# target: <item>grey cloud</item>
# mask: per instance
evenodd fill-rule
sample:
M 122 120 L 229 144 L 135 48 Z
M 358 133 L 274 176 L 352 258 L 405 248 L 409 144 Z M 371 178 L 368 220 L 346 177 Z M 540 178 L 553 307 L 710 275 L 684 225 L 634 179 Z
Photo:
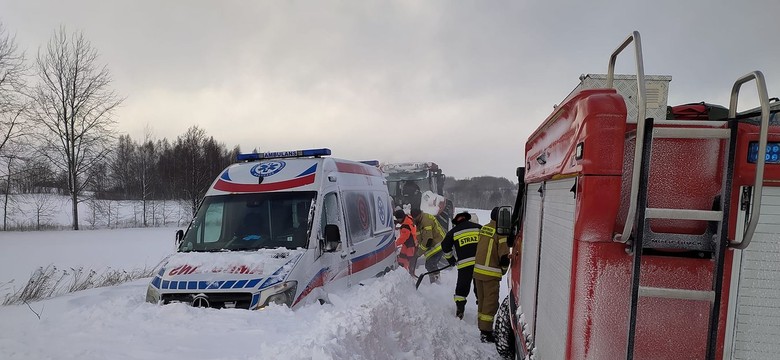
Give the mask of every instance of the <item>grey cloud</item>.
M 672 75 L 670 103 L 707 100 L 726 104 L 731 85 L 737 77 L 756 69 L 765 71 L 771 94 L 780 95 L 780 71 L 776 65 L 780 50 L 772 45 L 779 26 L 774 18 L 780 9 L 778 1 L 537 1 L 389 1 L 295 1 L 273 2 L 206 1 L 121 2 L 89 1 L 0 2 L 0 18 L 23 46 L 33 53 L 59 25 L 82 30 L 91 39 L 114 76 L 116 89 L 129 98 L 118 114 L 120 128 L 139 138 L 146 124 L 151 124 L 157 136 L 173 138 L 195 124 L 229 146 L 240 144 L 245 151 L 257 146 L 264 150 L 330 146 L 336 155 L 355 159 L 374 158 L 385 161 L 433 160 L 455 177 L 493 175 L 514 178 L 514 168 L 522 164 L 525 139 L 575 86 L 581 73 L 605 73 L 609 54 L 632 30 L 642 31 L 646 73 Z M 619 59 L 618 72 L 634 73 L 631 51 Z M 745 107 L 752 100 L 746 94 Z

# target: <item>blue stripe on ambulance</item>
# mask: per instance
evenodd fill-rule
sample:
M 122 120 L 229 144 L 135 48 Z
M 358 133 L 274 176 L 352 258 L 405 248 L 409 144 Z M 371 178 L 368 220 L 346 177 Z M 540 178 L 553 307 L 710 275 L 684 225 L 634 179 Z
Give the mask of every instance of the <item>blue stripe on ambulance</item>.
M 392 233 L 385 235 L 385 237 L 378 243 L 377 247 L 380 248 L 381 248 L 385 241 L 390 240 L 388 239 L 392 238 Z
M 225 170 L 220 177 L 222 179 L 228 181 L 232 181 L 229 176 L 228 174 L 228 170 Z
M 315 172 L 316 170 L 317 165 L 316 163 L 300 174 L 295 177 L 300 177 L 306 175 L 308 175 Z
M 257 305 L 260 295 L 258 292 L 257 294 L 253 294 L 251 302 L 249 308 L 251 309 L 255 307 Z

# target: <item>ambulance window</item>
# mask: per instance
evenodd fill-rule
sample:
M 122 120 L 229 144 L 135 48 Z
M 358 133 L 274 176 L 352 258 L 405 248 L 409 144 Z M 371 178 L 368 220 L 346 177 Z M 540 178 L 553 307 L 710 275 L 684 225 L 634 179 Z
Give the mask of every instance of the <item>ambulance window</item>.
M 321 213 L 321 217 L 320 228 L 318 232 L 318 239 L 324 239 L 324 231 L 325 225 L 332 224 L 337 225 L 341 228 L 341 212 L 338 200 L 337 194 L 334 192 L 325 195 L 323 202 L 323 209 Z
M 205 217 L 203 227 L 203 242 L 207 243 L 211 242 L 215 242 L 219 240 L 221 235 L 224 204 L 225 203 L 219 203 L 210 203 L 205 213 Z
M 374 217 L 374 234 L 381 233 L 392 230 L 392 205 L 387 195 L 382 192 L 374 192 L 372 198 L 372 205 Z
M 352 243 L 356 243 L 370 238 L 371 234 L 371 225 L 372 219 L 371 212 L 371 198 L 369 192 L 345 192 L 346 218 L 350 236 Z

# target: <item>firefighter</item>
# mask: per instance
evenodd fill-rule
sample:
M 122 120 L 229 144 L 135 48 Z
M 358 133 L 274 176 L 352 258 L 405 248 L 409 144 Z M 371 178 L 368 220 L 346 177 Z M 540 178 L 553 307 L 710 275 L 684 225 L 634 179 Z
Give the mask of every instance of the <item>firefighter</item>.
M 479 239 L 479 233 L 481 226 L 470 221 L 471 215 L 467 212 L 463 212 L 456 215 L 452 220 L 454 226 L 445 236 L 441 244 L 443 255 L 450 265 L 456 267 L 458 271 L 454 300 L 456 305 L 456 316 L 462 320 L 466 303 L 466 298 L 470 290 L 472 281 L 476 250 Z
M 425 256 L 425 267 L 428 272 L 433 271 L 439 268 L 439 262 L 442 257 L 441 246 L 441 241 L 443 240 L 445 233 L 436 217 L 430 214 L 424 212 L 417 208 L 411 210 L 411 215 L 417 228 L 418 252 L 417 256 Z M 438 282 L 439 276 L 439 272 L 429 274 L 430 283 Z
M 393 214 L 397 224 L 400 224 L 400 234 L 396 241 L 396 246 L 401 248 L 398 257 L 398 263 L 402 266 L 407 269 L 410 274 L 415 277 L 417 239 L 417 230 L 415 225 L 413 219 L 402 210 L 396 210 Z
M 477 246 L 473 276 L 477 294 L 478 318 L 478 327 L 481 333 L 481 342 L 495 342 L 493 334 L 493 320 L 499 305 L 499 284 L 502 277 L 507 271 L 509 264 L 507 238 L 496 234 L 496 225 L 499 207 L 495 207 L 491 212 L 491 221 L 482 227 L 479 234 L 479 241 Z

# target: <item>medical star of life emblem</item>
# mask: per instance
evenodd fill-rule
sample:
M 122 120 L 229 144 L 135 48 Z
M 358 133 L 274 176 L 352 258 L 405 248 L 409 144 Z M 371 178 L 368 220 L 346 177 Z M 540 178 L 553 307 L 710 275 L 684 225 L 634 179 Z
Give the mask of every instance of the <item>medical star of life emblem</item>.
M 273 175 L 281 171 L 285 167 L 286 163 L 283 161 L 268 161 L 256 165 L 251 168 L 250 172 L 253 176 L 258 177 L 268 177 Z
M 376 201 L 377 210 L 380 222 L 383 223 L 385 222 L 385 206 L 383 202 L 381 197 L 377 197 L 377 203 Z

